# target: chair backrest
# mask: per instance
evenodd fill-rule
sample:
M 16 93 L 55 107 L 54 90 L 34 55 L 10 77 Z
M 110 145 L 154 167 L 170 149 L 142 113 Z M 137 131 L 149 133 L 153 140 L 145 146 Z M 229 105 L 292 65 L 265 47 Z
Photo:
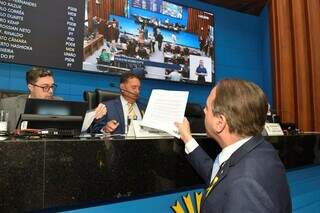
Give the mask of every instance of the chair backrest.
M 111 91 L 99 89 L 97 89 L 95 90 L 96 94 L 96 102 L 97 104 L 106 101 L 116 98 L 120 96 L 120 93 L 118 92 Z
M 27 94 L 28 92 L 23 91 L 7 90 L 0 90 L 0 99 L 10 97 L 16 96 L 24 94 Z
M 91 109 L 95 108 L 97 105 L 96 96 L 96 92 L 94 91 L 84 91 L 83 95 L 84 101 L 86 101 L 88 104 L 88 108 Z
M 185 115 L 189 121 L 192 133 L 205 133 L 204 118 L 204 113 L 202 108 L 200 104 L 192 103 L 187 103 L 185 114 Z
M 204 113 L 202 108 L 200 104 L 194 103 L 187 103 L 185 114 L 186 117 L 197 117 L 202 118 L 204 117 Z

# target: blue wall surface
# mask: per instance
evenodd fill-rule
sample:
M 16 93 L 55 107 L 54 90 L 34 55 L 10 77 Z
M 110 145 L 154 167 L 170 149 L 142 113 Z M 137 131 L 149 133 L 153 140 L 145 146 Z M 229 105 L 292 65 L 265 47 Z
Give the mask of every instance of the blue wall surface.
M 271 77 L 269 45 L 268 18 L 267 8 L 260 16 L 254 16 L 236 12 L 197 1 L 179 0 L 172 0 L 173 3 L 206 10 L 214 14 L 215 18 L 215 50 L 216 81 L 226 78 L 234 77 L 249 80 L 254 82 L 261 86 L 267 94 L 270 102 L 272 99 L 272 86 Z M 82 100 L 83 91 L 97 88 L 101 88 L 115 90 L 115 89 L 108 86 L 110 82 L 119 83 L 119 77 L 100 74 L 75 72 L 60 70 L 54 70 L 56 80 L 58 87 L 56 95 L 62 96 L 67 100 Z M 173 82 L 169 82 L 154 80 L 144 80 L 142 87 L 142 96 L 148 97 L 154 88 L 178 90 L 190 90 L 189 101 L 199 103 L 204 106 L 207 95 L 210 91 L 212 86 L 204 85 L 181 84 Z M 26 91 L 25 78 L 25 71 L 30 67 L 26 66 L 11 64 L 0 64 L 0 81 L 1 79 L 0 89 L 17 90 Z

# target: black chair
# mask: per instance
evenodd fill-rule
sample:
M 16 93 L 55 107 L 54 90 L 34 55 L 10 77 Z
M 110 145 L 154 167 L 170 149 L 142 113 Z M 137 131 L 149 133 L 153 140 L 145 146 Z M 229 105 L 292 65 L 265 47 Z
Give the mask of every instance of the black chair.
M 84 91 L 83 95 L 84 101 L 86 101 L 88 104 L 88 108 L 91 109 L 95 108 L 97 106 L 96 97 L 96 92 L 94 91 Z
M 110 91 L 101 89 L 97 89 L 94 91 L 85 91 L 83 94 L 84 102 L 85 100 L 88 104 L 88 107 L 89 109 L 93 109 L 98 106 L 98 104 L 115 98 L 119 96 L 121 94 L 118 92 Z
M 116 98 L 120 96 L 120 93 L 118 92 L 110 91 L 101 89 L 97 89 L 95 90 L 96 96 L 96 101 L 97 105 L 102 102 L 110 100 Z
M 192 134 L 193 133 L 205 133 L 204 118 L 204 113 L 202 108 L 201 105 L 194 103 L 187 103 L 185 114 L 185 115 L 189 121 Z

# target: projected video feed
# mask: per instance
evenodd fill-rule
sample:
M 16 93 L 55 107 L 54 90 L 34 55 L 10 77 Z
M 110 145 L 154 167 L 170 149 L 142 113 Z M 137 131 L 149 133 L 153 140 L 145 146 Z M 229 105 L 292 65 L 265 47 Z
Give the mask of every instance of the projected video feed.
M 116 0 L 117 4 L 110 4 L 110 0 L 34 0 L 28 1 L 12 0 L 10 1 L 0 1 L 0 56 L 1 62 L 17 63 L 89 72 L 96 72 L 119 75 L 125 72 L 134 72 L 142 78 L 205 84 L 211 84 L 214 78 L 214 14 L 161 0 Z
M 166 15 L 176 18 L 182 18 L 182 6 L 179 6 L 175 4 L 164 1 L 162 1 L 162 12 L 165 16 Z
M 117 5 L 110 5 L 107 0 L 100 0 L 98 6 L 96 1 L 87 0 L 85 17 L 89 17 L 84 25 L 85 29 L 85 33 L 83 51 L 83 70 L 113 74 L 120 74 L 124 72 L 134 72 L 142 78 L 182 82 L 205 84 L 212 84 L 215 71 L 214 66 L 214 16 L 210 13 L 196 9 L 160 0 L 121 0 L 117 1 Z M 99 10 L 94 9 L 102 5 Z M 117 14 L 112 13 L 117 10 Z

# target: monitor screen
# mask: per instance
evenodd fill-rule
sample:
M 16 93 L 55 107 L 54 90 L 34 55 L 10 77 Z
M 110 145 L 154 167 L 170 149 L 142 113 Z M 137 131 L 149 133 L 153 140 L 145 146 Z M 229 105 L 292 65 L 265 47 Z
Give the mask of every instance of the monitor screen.
M 183 7 L 176 4 L 171 3 L 166 1 L 160 0 L 152 0 L 148 1 L 144 0 L 132 0 L 132 7 L 134 7 L 151 11 L 152 12 L 162 13 L 162 14 L 170 16 L 176 18 L 182 18 Z
M 162 9 L 161 13 L 165 15 L 167 15 L 175 18 L 179 18 L 181 19 L 182 17 L 183 7 L 169 2 L 163 1 L 162 2 Z
M 82 124 L 83 118 L 86 112 L 87 108 L 87 103 L 85 102 L 66 101 L 58 100 L 32 99 L 27 99 L 24 112 L 21 116 L 19 123 L 17 125 L 17 129 L 24 129 L 29 128 L 38 129 L 48 128 L 71 129 L 76 129 L 80 130 Z M 21 123 L 24 121 L 29 121 L 26 123 Z
M 127 72 L 134 72 L 142 78 L 201 84 L 212 84 L 214 80 L 215 69 L 214 62 L 215 43 L 214 32 L 214 18 L 213 14 L 203 10 L 162 0 L 119 0 L 115 2 L 106 0 L 44 0 L 22 1 L 0 1 L 0 61 L 51 67 L 82 72 L 96 72 L 117 75 Z

